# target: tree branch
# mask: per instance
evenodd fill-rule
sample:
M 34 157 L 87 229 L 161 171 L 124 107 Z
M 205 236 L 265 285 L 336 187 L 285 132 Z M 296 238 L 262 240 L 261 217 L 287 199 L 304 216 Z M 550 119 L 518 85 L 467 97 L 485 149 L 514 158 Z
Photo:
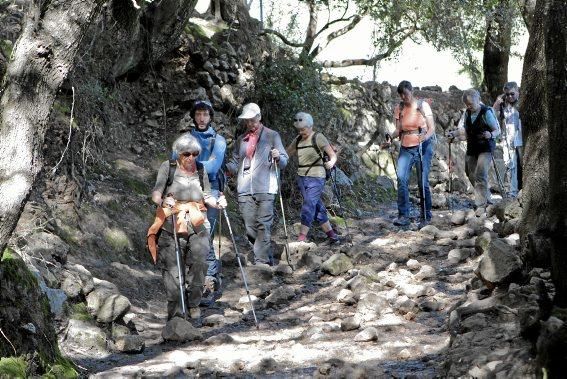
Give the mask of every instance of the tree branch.
M 386 51 L 381 53 L 377 54 L 370 58 L 353 59 L 349 59 L 337 61 L 330 61 L 328 60 L 321 63 L 323 67 L 330 68 L 335 68 L 355 66 L 361 65 L 366 66 L 371 66 L 375 64 L 379 61 L 384 59 L 388 57 L 408 38 L 417 31 L 417 27 L 413 26 L 400 38 L 396 41 L 390 44 L 390 45 Z
M 314 59 L 322 50 L 328 46 L 331 41 L 347 33 L 356 27 L 356 26 L 362 19 L 361 15 L 353 15 L 351 22 L 342 28 L 335 31 L 329 34 L 326 39 L 325 43 L 318 45 L 310 54 L 311 59 Z
M 271 29 L 267 29 L 265 28 L 258 34 L 261 35 L 272 34 L 278 37 L 285 44 L 292 47 L 301 47 L 301 48 L 305 46 L 305 43 L 299 43 L 288 40 L 283 34 L 275 30 Z

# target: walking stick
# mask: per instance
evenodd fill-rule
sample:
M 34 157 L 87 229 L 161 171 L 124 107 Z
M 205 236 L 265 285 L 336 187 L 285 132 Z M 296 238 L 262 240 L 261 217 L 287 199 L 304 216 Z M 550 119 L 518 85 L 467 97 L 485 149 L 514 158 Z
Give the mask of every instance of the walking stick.
M 502 181 L 499 170 L 498 170 L 494 157 L 493 153 L 491 156 L 497 180 L 501 194 L 503 199 L 507 197 L 504 191 L 504 187 Z
M 245 272 L 243 268 L 235 239 L 232 230 L 229 218 L 226 209 L 223 208 L 222 211 L 224 215 L 227 225 L 232 242 L 234 247 L 235 253 L 237 260 L 242 276 L 247 296 L 250 303 L 251 310 L 253 315 L 255 324 L 257 329 L 259 329 L 258 321 L 255 312 L 254 306 L 251 298 L 250 293 L 247 282 Z
M 423 222 L 427 221 L 426 220 L 425 197 L 425 179 L 423 173 L 423 156 L 422 145 L 423 143 L 420 138 L 418 147 L 419 163 L 418 168 L 419 183 L 418 187 L 420 191 L 420 197 L 421 217 Z M 422 128 L 419 128 L 419 137 L 422 133 Z
M 451 150 L 452 144 L 452 139 L 449 139 L 449 154 L 448 161 L 449 181 L 449 194 L 452 194 L 452 177 L 453 169 L 452 164 L 453 166 L 452 158 L 452 154 Z
M 222 219 L 219 214 L 218 227 L 218 251 L 219 269 L 219 276 L 220 274 L 220 268 L 222 268 L 221 259 L 221 245 L 222 237 L 221 239 L 222 229 Z
M 345 224 L 345 228 L 347 237 L 347 239 L 350 238 L 350 233 L 348 227 L 346 215 L 343 206 L 342 208 L 341 195 L 336 182 L 336 167 L 331 168 L 331 177 L 332 189 L 334 194 L 337 199 L 337 203 L 338 203 L 341 214 Z
M 185 301 L 185 294 L 183 286 L 184 280 L 184 271 L 182 268 L 182 264 L 183 264 L 177 235 L 176 226 L 176 215 L 172 213 L 173 234 L 175 242 L 176 257 L 178 270 L 179 281 L 180 297 L 183 317 L 186 318 L 187 312 Z
M 285 238 L 286 258 L 288 264 L 292 271 L 295 271 L 291 263 L 290 258 L 289 239 L 289 235 L 287 229 L 287 224 L 286 220 L 284 207 L 281 190 L 281 184 L 279 168 L 276 161 L 271 163 L 274 164 L 278 185 L 278 193 L 281 210 L 282 219 L 283 221 Z

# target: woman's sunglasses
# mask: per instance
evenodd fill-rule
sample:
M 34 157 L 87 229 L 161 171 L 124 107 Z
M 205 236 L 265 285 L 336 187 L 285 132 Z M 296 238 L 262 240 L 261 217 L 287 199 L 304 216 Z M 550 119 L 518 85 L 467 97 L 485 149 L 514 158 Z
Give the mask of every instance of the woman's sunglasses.
M 187 157 L 191 156 L 196 157 L 199 155 L 199 152 L 185 152 L 180 154 L 183 157 Z

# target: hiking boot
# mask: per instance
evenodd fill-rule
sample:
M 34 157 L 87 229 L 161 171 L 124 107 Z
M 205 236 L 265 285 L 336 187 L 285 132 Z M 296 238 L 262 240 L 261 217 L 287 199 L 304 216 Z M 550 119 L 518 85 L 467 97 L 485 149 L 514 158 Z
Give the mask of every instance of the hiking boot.
M 398 218 L 394 220 L 393 224 L 397 226 L 408 226 L 410 223 L 410 221 L 408 217 L 404 216 L 399 216 Z
M 427 219 L 423 220 L 423 218 L 418 224 L 418 228 L 421 229 L 426 226 L 430 224 L 431 220 L 432 219 Z
M 341 239 L 337 236 L 333 237 L 330 237 L 328 238 L 330 246 L 337 245 L 341 244 Z

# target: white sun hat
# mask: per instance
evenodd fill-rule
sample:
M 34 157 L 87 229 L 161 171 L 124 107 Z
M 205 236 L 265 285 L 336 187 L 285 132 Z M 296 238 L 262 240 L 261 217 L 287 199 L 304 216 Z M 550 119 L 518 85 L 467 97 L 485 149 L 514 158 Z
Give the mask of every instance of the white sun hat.
M 240 119 L 251 119 L 257 116 L 257 115 L 261 115 L 260 107 L 257 104 L 253 103 L 249 103 L 245 105 L 244 106 L 241 113 L 238 117 Z

